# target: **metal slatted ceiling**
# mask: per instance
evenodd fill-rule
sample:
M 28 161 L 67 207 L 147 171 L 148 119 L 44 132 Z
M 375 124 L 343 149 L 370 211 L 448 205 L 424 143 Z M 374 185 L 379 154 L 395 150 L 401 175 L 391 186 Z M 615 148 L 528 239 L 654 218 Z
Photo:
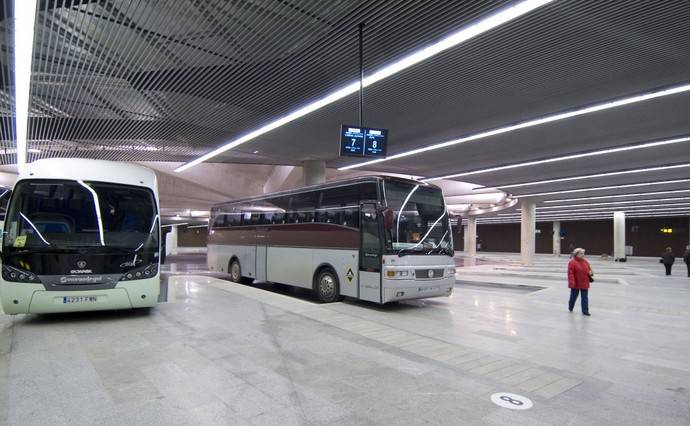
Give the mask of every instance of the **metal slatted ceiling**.
M 685 1 L 650 2 L 579 1 L 557 2 L 500 29 L 373 86 L 366 94 L 368 124 L 391 128 L 390 154 L 548 113 L 675 83 L 690 81 L 690 55 L 686 54 L 690 41 L 690 5 Z M 689 132 L 687 94 L 642 106 L 594 115 L 549 126 L 553 134 L 543 135 L 543 127 L 375 165 L 376 169 L 426 175 L 470 169 L 516 161 L 521 157 L 555 155 L 605 144 L 609 146 L 633 142 L 645 137 L 661 137 Z M 309 135 L 308 143 L 318 140 L 334 141 L 324 151 L 310 152 L 317 157 L 333 159 L 337 146 L 333 134 L 338 122 L 356 117 L 356 104 L 353 97 L 249 143 L 245 149 L 276 150 L 276 158 L 286 154 L 279 144 L 280 140 L 300 140 L 299 135 Z M 616 114 L 623 115 L 635 109 L 636 115 L 607 124 L 606 120 Z M 558 141 L 572 134 L 580 147 Z M 354 160 L 341 159 L 330 162 L 334 165 L 351 164 Z M 522 134 L 527 135 L 518 144 L 515 139 Z M 637 125 L 638 134 L 629 132 Z M 296 146 L 295 152 L 307 152 Z
M 367 21 L 368 55 L 367 68 L 374 68 L 467 22 L 506 2 L 495 0 L 461 2 L 400 0 L 396 1 L 290 1 L 258 0 L 238 2 L 177 0 L 164 2 L 125 0 L 105 2 L 85 1 L 42 1 L 38 12 L 33 71 L 30 147 L 42 151 L 29 155 L 29 160 L 50 156 L 79 156 L 125 160 L 188 160 L 240 132 L 245 131 L 339 85 L 356 75 L 355 27 L 359 21 Z M 8 58 L 3 58 L 3 69 L 10 69 Z M 11 146 L 11 138 L 3 136 L 3 144 Z M 4 43 L 5 51 L 11 51 L 12 45 Z
M 369 71 L 500 6 L 504 1 L 449 2 L 445 1 L 287 1 L 259 0 L 238 2 L 181 0 L 162 2 L 136 0 L 107 2 L 43 0 L 37 18 L 30 147 L 42 151 L 30 154 L 29 159 L 51 156 L 80 156 L 120 160 L 187 161 L 354 78 L 357 70 L 354 33 L 357 22 L 366 21 L 366 67 Z M 594 0 L 571 1 L 561 0 L 367 89 L 366 118 L 370 124 L 391 128 L 390 154 L 526 118 L 663 85 L 690 80 L 690 5 L 684 0 L 623 2 Z M 678 98 L 527 131 L 382 164 L 376 169 L 425 175 L 467 170 L 568 152 L 690 133 L 688 95 Z M 355 95 L 218 157 L 219 161 L 276 164 L 298 164 L 305 158 L 324 158 L 332 165 L 349 164 L 352 160 L 337 159 L 337 124 L 357 120 Z M 8 19 L 0 20 L 3 40 L 0 98 L 3 146 L 12 147 L 13 131 L 5 99 L 11 92 L 11 30 Z M 690 153 L 682 146 L 654 157 L 632 156 L 629 161 L 639 165 L 683 161 Z M 524 180 L 528 177 L 498 174 L 471 178 L 488 185 Z M 11 162 L 11 149 L 0 158 L 0 162 Z M 608 165 L 592 161 L 591 166 L 603 171 Z

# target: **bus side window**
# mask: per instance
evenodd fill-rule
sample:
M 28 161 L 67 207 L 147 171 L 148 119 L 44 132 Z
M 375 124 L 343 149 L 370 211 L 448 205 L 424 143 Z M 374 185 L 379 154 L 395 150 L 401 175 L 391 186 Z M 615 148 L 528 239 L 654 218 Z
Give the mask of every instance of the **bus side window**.
M 212 225 L 212 228 L 217 228 L 226 226 L 225 222 L 226 216 L 221 213 L 215 217 L 215 218 Z
M 226 219 L 225 226 L 230 226 L 232 227 L 241 225 L 241 213 L 239 212 L 232 212 L 227 214 L 226 215 Z
M 290 197 L 290 205 L 294 215 L 296 216 L 295 221 L 299 223 L 310 223 L 314 221 L 316 208 L 317 198 L 318 192 L 308 192 L 306 193 L 296 194 Z

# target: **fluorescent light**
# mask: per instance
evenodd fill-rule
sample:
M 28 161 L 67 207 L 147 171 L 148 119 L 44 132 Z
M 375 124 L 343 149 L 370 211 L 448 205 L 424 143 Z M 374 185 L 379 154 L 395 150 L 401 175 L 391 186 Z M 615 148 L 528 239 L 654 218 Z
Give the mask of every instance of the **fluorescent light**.
M 532 186 L 553 183 L 563 182 L 613 176 L 651 172 L 674 169 L 685 168 L 690 167 L 690 164 L 686 163 L 687 164 L 682 164 L 667 166 L 662 166 L 647 168 L 602 173 L 561 178 L 515 184 L 501 185 L 496 185 L 496 187 L 504 189 L 505 188 L 514 188 L 528 186 Z
M 32 148 L 30 148 L 26 150 L 28 151 L 26 152 L 35 153 L 41 153 L 41 150 Z
M 188 223 L 179 223 L 175 224 L 169 224 L 163 225 L 160 227 L 172 227 L 179 226 L 188 225 Z
M 690 141 L 690 137 L 684 137 L 680 138 L 663 140 L 619 147 L 562 156 L 539 160 L 525 162 L 466 172 L 432 178 L 422 180 L 427 182 L 444 179 L 455 178 L 487 173 L 506 170 L 544 164 L 596 156 L 605 155 L 622 152 L 655 147 Z
M 385 158 L 368 161 L 339 168 L 338 170 L 346 170 L 351 169 L 400 158 L 467 142 L 539 125 L 610 109 L 684 92 L 690 91 L 690 84 L 682 85 L 640 94 L 590 106 L 550 115 L 541 118 L 533 119 L 506 126 L 485 131 L 468 136 L 396 154 Z
M 644 203 L 657 202 L 680 201 L 686 201 L 690 202 L 690 197 L 675 197 L 671 198 L 664 198 L 644 200 L 629 200 L 625 201 L 603 202 L 596 203 L 574 204 L 568 204 L 556 206 L 538 206 L 536 210 L 558 209 L 574 207 L 576 208 L 585 207 L 605 206 L 609 206 L 627 204 L 633 204 Z
M 14 29 L 15 80 L 16 84 L 15 90 L 16 114 L 15 118 L 17 142 L 17 161 L 19 174 L 23 173 L 26 163 L 26 156 L 28 125 L 29 102 L 33 52 L 34 29 L 36 9 L 36 0 L 14 0 L 14 12 L 15 16 Z
M 537 193 L 525 194 L 519 195 L 520 198 L 543 196 L 590 191 L 597 191 L 613 189 L 618 189 L 636 187 L 644 186 L 661 185 L 690 182 L 690 179 L 679 179 L 675 180 L 652 182 L 648 182 L 632 184 L 615 185 L 609 186 L 585 188 L 566 190 Z
M 207 227 L 210 225 L 206 224 L 202 224 L 204 225 L 200 225 L 188 226 L 188 228 L 198 228 Z
M 658 204 L 650 204 L 627 206 L 618 206 L 596 207 L 591 207 L 570 209 L 571 206 L 548 207 L 550 208 L 554 208 L 559 210 L 550 211 L 538 210 L 538 214 L 540 211 L 544 214 L 552 213 L 556 213 L 561 210 L 566 211 L 582 212 L 583 211 L 610 211 L 617 210 L 626 211 L 640 209 L 675 207 L 690 207 L 689 201 L 684 203 Z
M 682 217 L 686 216 L 690 216 L 690 210 L 688 213 L 675 211 L 668 211 L 662 210 L 658 211 L 654 210 L 642 211 L 626 213 L 626 217 L 655 216 L 678 216 Z M 568 219 L 573 217 L 584 218 L 613 218 L 613 212 L 603 212 L 598 214 L 586 215 L 558 216 L 558 215 L 547 217 L 537 217 L 537 221 L 554 221 L 562 219 Z M 518 216 L 514 217 L 496 217 L 478 218 L 479 223 L 486 223 L 490 221 L 496 222 L 511 221 L 519 221 L 522 219 Z
M 622 211 L 627 212 L 626 210 L 618 209 L 613 209 L 609 212 L 550 212 L 543 214 L 537 214 L 537 218 L 552 218 L 557 217 L 580 216 L 594 216 L 607 214 L 611 214 L 615 211 Z M 687 211 L 690 215 L 690 207 L 680 207 L 674 208 L 670 207 L 657 209 L 647 207 L 636 211 L 632 211 L 631 213 L 654 212 L 670 212 Z M 520 218 L 520 214 L 509 213 L 511 214 L 499 214 L 498 216 L 509 218 Z
M 488 31 L 517 18 L 554 0 L 526 0 L 501 9 L 494 13 L 465 26 L 435 43 L 411 53 L 398 60 L 387 65 L 363 79 L 362 86 L 366 87 L 384 79 Z M 216 156 L 293 121 L 357 92 L 360 87 L 360 81 L 355 81 L 325 96 L 232 141 L 198 158 L 175 169 L 176 172 L 180 172 Z
M 598 196 L 584 197 L 565 199 L 549 200 L 545 200 L 544 203 L 572 202 L 580 201 L 595 200 L 615 198 L 620 198 L 637 197 L 655 195 L 662 195 L 684 193 L 690 192 L 690 189 L 684 189 L 682 190 L 674 190 L 660 191 L 639 193 L 635 193 L 612 195 Z M 645 200 L 634 200 L 631 202 L 643 201 Z

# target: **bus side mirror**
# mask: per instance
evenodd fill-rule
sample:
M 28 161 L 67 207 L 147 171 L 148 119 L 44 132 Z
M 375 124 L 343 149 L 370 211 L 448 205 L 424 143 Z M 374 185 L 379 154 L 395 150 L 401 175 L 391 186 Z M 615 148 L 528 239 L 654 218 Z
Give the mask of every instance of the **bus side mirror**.
M 391 230 L 393 227 L 393 210 L 390 208 L 386 208 L 383 212 L 384 222 L 384 226 L 385 230 Z

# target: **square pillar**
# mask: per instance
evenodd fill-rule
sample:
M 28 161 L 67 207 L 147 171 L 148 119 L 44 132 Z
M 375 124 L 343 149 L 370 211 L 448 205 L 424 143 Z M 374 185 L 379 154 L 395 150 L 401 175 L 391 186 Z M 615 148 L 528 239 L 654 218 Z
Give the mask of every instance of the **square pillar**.
M 555 221 L 553 224 L 552 251 L 555 256 L 560 256 L 561 252 L 561 239 L 560 235 L 561 231 L 561 225 L 559 221 Z
M 522 200 L 521 205 L 521 262 L 523 266 L 533 266 L 534 262 L 536 241 L 536 202 L 532 200 Z
M 472 257 L 476 256 L 477 238 L 477 224 L 475 216 L 468 216 L 467 235 L 467 241 L 468 245 L 465 251 L 466 251 L 467 255 L 472 256 Z
M 614 212 L 613 218 L 614 232 L 614 254 L 613 252 L 614 261 L 618 261 L 626 258 L 625 247 L 626 243 L 625 232 L 625 212 Z
M 303 163 L 303 171 L 304 185 L 307 186 L 323 183 L 326 181 L 326 166 L 324 160 L 305 160 Z

